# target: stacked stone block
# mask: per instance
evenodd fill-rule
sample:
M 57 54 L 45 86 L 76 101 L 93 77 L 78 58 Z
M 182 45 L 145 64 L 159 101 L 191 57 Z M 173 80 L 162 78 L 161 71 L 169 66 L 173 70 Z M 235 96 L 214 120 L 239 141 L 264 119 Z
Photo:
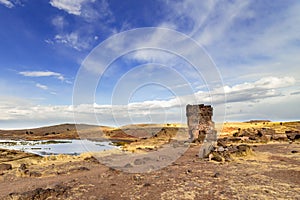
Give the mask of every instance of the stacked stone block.
M 209 105 L 199 104 L 201 105 L 187 105 L 186 108 L 187 123 L 190 137 L 191 141 L 197 141 L 202 143 L 205 141 L 203 140 L 212 141 L 216 141 L 217 134 L 215 130 L 214 129 L 214 123 L 212 120 L 213 112 L 213 108 Z

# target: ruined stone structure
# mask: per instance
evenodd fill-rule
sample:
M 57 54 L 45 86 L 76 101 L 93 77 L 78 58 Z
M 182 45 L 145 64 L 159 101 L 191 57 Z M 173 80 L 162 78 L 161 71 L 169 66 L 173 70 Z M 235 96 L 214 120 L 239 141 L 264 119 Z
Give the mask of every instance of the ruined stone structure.
M 218 140 L 217 139 L 217 133 L 215 129 L 214 128 L 214 122 L 212 121 L 213 109 L 210 105 L 198 104 L 200 105 L 187 105 L 186 108 L 187 123 L 190 137 L 191 141 L 197 141 L 203 143 L 206 139 L 206 142 L 210 142 Z

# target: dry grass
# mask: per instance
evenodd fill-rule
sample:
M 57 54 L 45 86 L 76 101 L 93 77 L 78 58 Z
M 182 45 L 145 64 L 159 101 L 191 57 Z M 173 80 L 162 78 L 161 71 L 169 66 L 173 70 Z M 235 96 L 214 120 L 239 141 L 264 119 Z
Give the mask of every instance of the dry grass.
M 233 133 L 238 131 L 239 127 L 240 129 L 257 128 L 269 128 L 273 129 L 279 134 L 283 134 L 286 132 L 284 131 L 293 130 L 300 130 L 300 124 L 299 120 L 294 122 L 247 122 L 227 122 L 223 124 L 216 124 L 216 128 L 219 129 L 219 134 L 222 136 L 232 135 Z

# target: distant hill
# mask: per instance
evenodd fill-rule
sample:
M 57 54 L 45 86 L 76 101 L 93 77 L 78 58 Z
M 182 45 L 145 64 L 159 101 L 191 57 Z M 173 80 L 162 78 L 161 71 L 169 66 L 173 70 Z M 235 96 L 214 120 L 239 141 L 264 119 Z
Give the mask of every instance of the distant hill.
M 101 126 L 82 124 L 59 124 L 61 125 L 56 125 L 44 127 L 30 129 L 14 130 L 0 130 L 0 139 L 13 139 L 34 140 L 56 139 L 79 139 L 78 131 L 80 131 L 80 137 L 81 135 L 81 131 L 82 133 L 87 132 L 92 133 L 97 132 L 95 133 L 100 132 L 103 130 L 109 130 L 114 128 L 106 126 Z
M 271 122 L 271 120 L 250 120 L 248 121 L 243 122 L 246 123 L 260 123 L 267 122 Z

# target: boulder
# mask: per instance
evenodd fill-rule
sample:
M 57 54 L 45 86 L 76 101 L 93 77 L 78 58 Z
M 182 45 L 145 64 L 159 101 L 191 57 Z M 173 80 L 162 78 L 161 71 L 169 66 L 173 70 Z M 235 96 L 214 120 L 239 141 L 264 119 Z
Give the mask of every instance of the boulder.
M 202 144 L 198 155 L 200 159 L 201 158 L 207 158 L 212 151 L 214 150 L 214 145 L 215 147 L 214 143 L 210 142 L 206 142 Z
M 13 169 L 12 168 L 12 165 L 11 164 L 1 163 L 0 166 L 0 171 L 9 170 Z
M 293 141 L 299 139 L 300 139 L 300 132 L 298 131 L 285 131 L 285 133 L 288 139 Z

